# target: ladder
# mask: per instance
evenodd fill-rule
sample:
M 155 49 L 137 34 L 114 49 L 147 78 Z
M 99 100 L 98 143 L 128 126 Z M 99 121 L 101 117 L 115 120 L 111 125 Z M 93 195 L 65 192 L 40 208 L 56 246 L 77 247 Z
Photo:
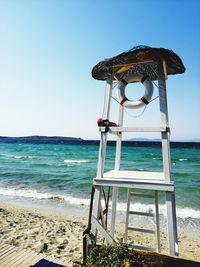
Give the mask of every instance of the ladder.
M 157 248 L 153 248 L 149 246 L 145 246 L 133 243 L 128 244 L 137 249 L 160 252 L 160 235 L 159 214 L 158 196 L 158 192 L 154 190 L 154 194 L 150 194 L 145 193 L 135 192 L 130 189 L 128 189 L 127 205 L 126 216 L 125 228 L 124 241 L 126 243 L 128 243 L 128 231 L 142 232 L 143 233 L 150 234 L 154 234 L 156 237 L 157 244 Z M 154 213 L 150 212 L 144 212 L 140 211 L 130 210 L 131 198 L 132 197 L 136 197 L 143 198 L 154 199 L 154 207 L 155 205 Z M 146 217 L 150 217 L 154 219 L 155 223 L 155 230 L 138 227 L 130 226 L 130 221 L 129 217 L 130 215 Z

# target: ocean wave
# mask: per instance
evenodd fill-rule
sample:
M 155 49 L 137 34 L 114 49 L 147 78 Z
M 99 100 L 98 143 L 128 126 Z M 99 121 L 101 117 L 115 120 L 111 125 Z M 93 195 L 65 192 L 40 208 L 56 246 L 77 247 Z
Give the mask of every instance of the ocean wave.
M 63 202 L 64 201 L 72 205 L 81 206 L 79 205 L 89 206 L 90 204 L 90 199 L 88 198 L 79 198 L 64 194 L 63 195 L 50 193 L 40 192 L 35 189 L 28 189 L 6 188 L 0 188 L 0 195 L 15 197 L 29 198 L 40 200 L 45 199 L 51 201 Z M 188 207 L 178 207 L 176 208 L 177 216 L 178 218 L 187 219 L 187 218 L 200 219 L 200 210 L 196 210 Z M 141 203 L 133 203 L 135 204 L 131 204 L 130 209 L 131 210 L 147 212 L 153 212 L 155 208 L 153 204 L 146 205 Z M 127 207 L 127 203 L 123 202 L 119 202 L 117 206 L 118 210 L 121 211 L 125 212 Z M 159 213 L 165 216 L 166 216 L 166 205 L 160 204 L 159 207 Z M 112 202 L 110 202 L 110 207 L 112 206 Z
M 184 207 L 186 208 L 177 208 L 177 217 L 184 218 L 193 218 L 200 219 L 200 211 L 198 210 L 193 210 L 195 209 Z
M 0 188 L 0 195 L 8 196 L 13 197 L 17 197 L 30 198 L 40 200 L 44 199 L 56 201 L 65 201 L 69 203 L 70 204 L 81 205 L 85 205 L 89 206 L 90 202 L 90 199 L 82 198 L 77 198 L 70 196 L 62 195 L 58 194 L 54 194 L 42 192 L 39 192 L 35 189 L 26 189 L 8 188 Z
M 12 156 L 16 159 L 32 159 L 34 157 L 30 156 L 20 156 L 16 155 L 18 156 Z
M 53 196 L 47 193 L 43 193 L 36 191 L 38 190 L 32 189 L 24 189 L 8 188 L 0 188 L 0 194 L 2 195 L 14 197 L 22 197 L 26 198 L 43 199 L 47 199 L 51 197 Z
M 179 161 L 187 161 L 189 159 L 182 158 L 184 159 L 179 159 Z
M 66 159 L 65 158 L 64 163 L 69 164 L 77 164 L 86 163 L 90 161 L 88 160 L 70 160 Z
M 73 205 L 82 205 L 89 206 L 90 202 L 90 199 L 84 198 L 77 198 L 70 196 L 65 196 L 64 198 L 66 202 L 67 202 Z
M 182 218 L 191 218 L 200 219 L 200 210 L 196 210 L 188 207 L 176 207 L 176 211 L 177 217 Z M 136 203 L 131 205 L 130 206 L 130 210 L 141 211 L 141 210 L 144 212 L 153 212 L 155 208 L 155 206 L 150 204 L 148 205 L 147 205 L 140 203 Z M 165 215 L 166 215 L 167 211 L 166 210 L 166 205 L 160 204 L 159 207 L 159 213 Z M 118 205 L 118 209 L 122 211 L 126 211 L 127 205 L 127 203 L 119 203 Z

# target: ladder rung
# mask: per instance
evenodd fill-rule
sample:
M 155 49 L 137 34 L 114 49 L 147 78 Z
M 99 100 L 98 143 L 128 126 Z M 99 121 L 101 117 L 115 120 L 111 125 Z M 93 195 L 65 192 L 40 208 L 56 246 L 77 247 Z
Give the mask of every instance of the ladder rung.
M 136 244 L 129 243 L 128 245 L 136 249 L 146 250 L 149 251 L 153 251 L 157 252 L 158 250 L 158 248 L 154 248 L 146 246 L 144 246 Z
M 135 211 L 129 211 L 129 214 L 139 215 L 142 216 L 146 216 L 153 217 L 156 215 L 152 213 L 143 212 Z
M 145 229 L 142 228 L 128 227 L 128 230 L 136 231 L 141 232 L 153 234 L 157 233 L 153 230 Z
M 159 127 L 151 126 L 153 127 L 121 127 L 117 126 L 119 127 L 113 126 L 115 127 L 109 127 L 109 131 L 110 133 L 127 132 L 165 132 L 167 131 L 167 127 L 163 126 Z M 99 129 L 104 132 L 106 127 L 104 126 L 100 126 Z
M 147 194 L 136 192 L 130 192 L 130 195 L 139 197 L 150 198 L 155 198 L 155 196 L 153 195 Z

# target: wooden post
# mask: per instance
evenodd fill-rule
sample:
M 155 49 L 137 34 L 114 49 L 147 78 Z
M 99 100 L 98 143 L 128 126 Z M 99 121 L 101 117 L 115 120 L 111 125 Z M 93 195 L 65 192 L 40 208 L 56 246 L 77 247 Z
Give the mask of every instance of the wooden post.
M 117 187 L 113 187 L 112 200 L 112 206 L 111 223 L 111 236 L 114 238 L 115 229 L 116 219 L 117 206 L 118 196 L 118 189 Z M 119 170 L 120 169 L 121 155 L 122 137 L 122 134 L 123 133 L 119 132 L 117 134 L 116 148 L 115 163 L 115 170 Z M 124 109 L 122 105 L 119 105 L 119 109 L 118 126 L 120 126 L 120 128 L 123 124 L 123 117 Z
M 158 247 L 158 251 L 156 251 L 160 253 L 161 249 L 160 240 L 160 228 L 159 213 L 159 208 L 158 195 L 158 191 L 155 191 L 155 212 L 156 228 L 156 235 Z
M 106 154 L 107 140 L 107 132 L 101 132 L 101 138 L 100 142 L 99 153 L 97 169 L 97 178 L 103 178 L 104 172 L 105 158 Z M 111 100 L 112 92 L 112 79 L 108 79 L 107 82 L 105 90 L 105 94 L 103 111 L 102 120 L 107 120 L 109 119 L 110 111 Z M 95 188 L 94 201 L 94 205 L 93 214 L 94 216 L 98 221 L 100 214 L 102 214 L 101 199 L 101 187 L 97 188 Z M 103 226 L 105 223 L 103 220 L 102 222 Z M 94 232 L 94 229 L 92 229 L 92 232 Z
M 122 132 L 118 132 L 117 135 L 116 148 L 115 165 L 115 170 L 119 170 L 120 169 L 121 157 L 121 153 L 122 137 Z M 121 127 L 123 126 L 123 122 L 124 108 L 122 105 L 119 105 L 119 111 L 118 126 Z
M 97 169 L 97 178 L 102 178 L 104 173 L 104 166 L 106 153 L 107 141 L 107 132 L 101 132 L 101 138 L 100 142 L 99 155 Z M 112 83 L 113 83 L 112 79 L 108 79 L 107 82 L 105 90 L 104 106 L 103 111 L 102 120 L 109 120 L 110 110 L 111 101 L 112 91 Z
M 131 190 L 130 187 L 129 189 L 128 187 L 127 196 L 127 203 L 126 216 L 125 227 L 124 242 L 127 243 L 128 233 L 129 216 L 130 206 Z
M 163 165 L 164 174 L 166 183 L 169 183 L 173 181 L 173 179 L 171 175 L 170 160 L 170 152 L 169 129 L 169 125 L 168 116 L 167 101 L 166 84 L 164 71 L 166 67 L 165 61 L 163 61 L 163 62 L 159 64 L 159 75 L 158 79 L 159 95 L 160 106 L 161 120 L 161 127 L 166 127 L 166 132 L 161 132 L 162 142 Z M 166 201 L 167 211 L 168 229 L 169 245 L 170 255 L 178 255 L 178 248 L 177 231 L 176 216 L 175 201 L 175 197 L 174 192 L 166 192 Z

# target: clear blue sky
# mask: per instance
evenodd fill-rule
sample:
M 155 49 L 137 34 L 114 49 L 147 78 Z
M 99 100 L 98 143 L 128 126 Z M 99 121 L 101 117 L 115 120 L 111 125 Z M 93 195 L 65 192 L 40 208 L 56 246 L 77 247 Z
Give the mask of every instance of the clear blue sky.
M 27 1 L 13 0 L 0 0 L 0 119 L 0 136 L 55 135 L 81 137 L 85 139 L 98 139 L 99 135 L 96 123 L 97 118 L 101 117 L 103 103 L 105 82 L 94 80 L 91 76 L 91 70 L 94 65 L 105 58 L 109 58 L 140 44 L 171 49 L 181 57 L 187 71 L 181 75 L 170 76 L 167 82 L 170 126 L 172 133 L 172 139 L 180 140 L 200 138 L 200 90 L 199 86 L 200 68 L 200 1 L 196 0 L 164 0 L 117 0 L 113 1 L 77 0 L 32 0 Z M 144 115 L 137 119 L 127 118 L 128 123 L 135 125 L 141 125 L 149 123 L 157 126 L 157 101 L 148 107 Z M 111 114 L 115 121 L 116 109 L 114 108 Z M 158 95 L 156 89 L 154 96 Z M 134 110 L 129 113 L 135 114 Z

